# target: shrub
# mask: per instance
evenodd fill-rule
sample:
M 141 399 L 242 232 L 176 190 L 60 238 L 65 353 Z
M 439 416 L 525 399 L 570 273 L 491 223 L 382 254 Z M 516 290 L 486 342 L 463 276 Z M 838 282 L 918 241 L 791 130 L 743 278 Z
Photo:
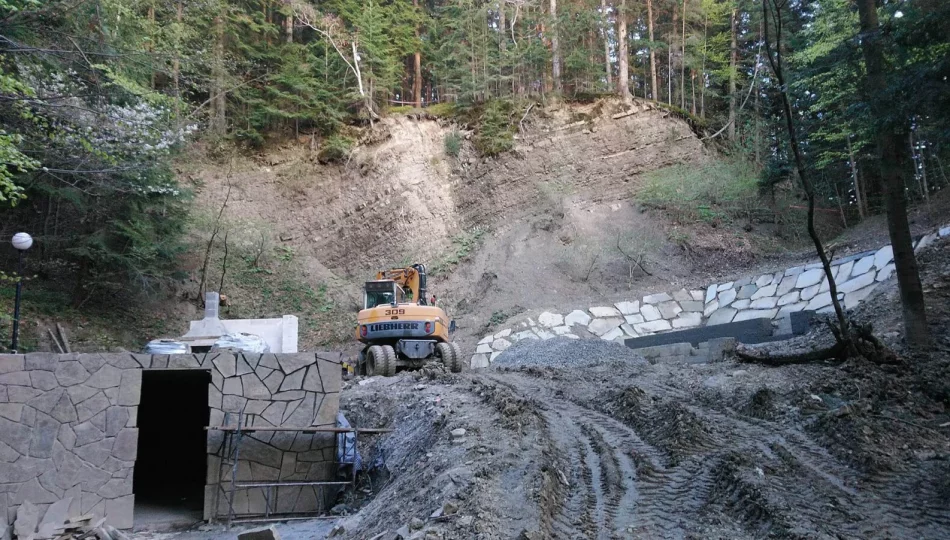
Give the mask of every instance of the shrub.
M 444 141 L 444 149 L 446 154 L 452 157 L 457 157 L 461 151 L 462 137 L 461 135 L 456 129 L 450 133 L 446 134 Z
M 348 157 L 354 141 L 347 137 L 336 135 L 329 137 L 324 141 L 318 154 L 318 159 L 321 163 L 325 163 L 339 162 L 344 160 Z
M 512 101 L 496 99 L 487 103 L 478 121 L 478 127 L 475 139 L 475 146 L 479 153 L 485 156 L 494 156 L 512 150 L 514 146 L 514 126 L 511 119 L 514 112 L 515 105 Z

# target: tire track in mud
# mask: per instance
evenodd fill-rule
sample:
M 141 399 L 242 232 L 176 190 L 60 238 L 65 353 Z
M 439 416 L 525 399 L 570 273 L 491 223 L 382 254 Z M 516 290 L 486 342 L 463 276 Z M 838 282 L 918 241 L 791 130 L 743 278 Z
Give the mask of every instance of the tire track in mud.
M 600 406 L 607 394 L 599 394 L 595 404 L 572 395 L 570 381 L 547 380 L 533 373 L 486 373 L 486 377 L 515 394 L 543 403 L 551 452 L 557 454 L 570 479 L 560 508 L 551 510 L 556 517 L 550 531 L 553 538 L 677 538 L 706 536 L 710 522 L 732 519 L 727 537 L 830 538 L 943 538 L 950 529 L 950 486 L 936 486 L 921 474 L 908 476 L 897 472 L 867 477 L 844 464 L 795 426 L 691 404 L 689 396 L 675 390 L 650 387 L 648 394 L 639 389 L 643 407 L 633 405 L 635 420 L 627 410 L 620 420 Z M 943 461 L 933 461 L 933 467 L 948 466 Z

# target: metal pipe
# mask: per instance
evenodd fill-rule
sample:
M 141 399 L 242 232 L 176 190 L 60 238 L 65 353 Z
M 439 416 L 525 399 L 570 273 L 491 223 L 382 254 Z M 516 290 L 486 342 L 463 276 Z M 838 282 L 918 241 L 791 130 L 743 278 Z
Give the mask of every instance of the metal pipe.
M 11 352 L 16 355 L 18 348 L 18 343 L 19 323 L 22 285 L 22 273 L 24 250 L 18 250 L 19 254 L 17 272 L 17 280 L 15 296 L 15 303 L 13 323 L 12 334 Z

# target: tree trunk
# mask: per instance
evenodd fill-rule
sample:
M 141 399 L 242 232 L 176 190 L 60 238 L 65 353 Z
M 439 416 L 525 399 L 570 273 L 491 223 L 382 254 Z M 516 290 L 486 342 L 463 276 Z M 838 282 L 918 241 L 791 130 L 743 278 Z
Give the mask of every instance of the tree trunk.
M 681 100 L 680 107 L 685 110 L 686 108 L 686 87 L 685 83 L 686 61 L 685 53 L 686 41 L 686 16 L 687 0 L 683 0 L 681 17 L 682 21 L 681 48 L 681 57 L 680 61 L 681 65 L 681 88 L 680 92 L 681 96 Z
M 560 95 L 562 91 L 561 70 L 561 61 L 558 36 L 557 11 L 557 0 L 550 0 L 550 9 L 551 25 L 550 29 L 552 58 L 552 71 L 553 87 L 555 94 Z
M 421 57 L 421 51 L 417 50 L 414 54 L 413 63 L 414 72 L 413 85 L 413 100 L 416 108 L 422 108 L 422 80 Z M 418 41 L 419 38 L 419 30 L 417 26 L 415 30 L 415 36 Z M 414 7 L 418 10 L 418 0 L 413 0 Z M 502 29 L 502 35 L 504 32 Z
M 650 42 L 649 55 L 651 79 L 651 98 L 658 101 L 659 99 L 659 92 L 657 80 L 657 71 L 654 38 L 654 29 L 653 0 L 647 0 L 648 30 L 648 34 Z
M 729 115 L 728 120 L 729 124 L 727 132 L 728 138 L 734 142 L 736 134 L 736 104 L 737 106 L 736 91 L 737 63 L 737 9 L 733 9 L 731 13 L 731 33 L 730 56 L 729 89 Z
M 147 16 L 150 24 L 149 31 L 151 38 L 147 46 L 147 51 L 151 53 L 154 52 L 154 40 L 155 16 L 155 9 L 154 2 L 149 4 Z M 150 86 L 154 91 L 156 83 L 156 74 L 154 69 L 152 69 L 150 75 Z
M 293 42 L 294 22 L 292 13 L 288 13 L 285 17 L 284 22 L 284 32 L 285 42 L 289 44 Z
M 180 57 L 181 49 L 180 36 L 178 36 L 176 40 L 176 47 L 175 56 L 173 60 L 173 83 L 176 97 L 180 98 L 181 94 L 180 89 Z M 176 21 L 178 25 L 177 32 L 181 32 L 181 26 L 183 19 L 183 1 L 179 0 L 177 4 Z
M 621 0 L 620 9 L 617 14 L 618 28 L 618 59 L 619 63 L 618 84 L 618 90 L 621 98 L 625 104 L 631 103 L 632 99 L 629 89 L 629 65 L 628 50 L 627 25 L 626 0 Z
M 708 51 L 708 42 L 707 38 L 708 24 L 708 15 L 704 16 L 703 35 L 703 48 L 702 63 L 700 75 L 701 75 L 700 96 L 700 117 L 705 119 L 705 70 Z
M 856 161 L 855 158 L 851 141 L 851 136 L 849 133 L 846 138 L 849 161 L 852 172 L 852 176 L 855 193 L 855 200 L 859 215 L 862 221 L 866 218 L 866 209 L 864 201 L 864 196 L 861 189 Z
M 219 14 L 213 20 L 214 43 L 213 48 L 212 71 L 210 124 L 211 132 L 219 136 L 224 135 L 226 131 L 226 102 L 224 44 L 224 18 Z
M 892 246 L 903 311 L 903 317 L 907 343 L 914 347 L 928 346 L 931 342 L 926 316 L 924 298 L 907 217 L 904 174 L 907 169 L 907 156 L 899 132 L 904 129 L 902 120 L 896 124 L 888 118 L 892 113 L 886 100 L 887 92 L 885 77 L 886 66 L 881 34 L 874 0 L 858 0 L 858 4 L 861 32 L 861 45 L 866 66 L 866 91 L 870 102 L 872 115 L 880 124 L 876 130 L 889 234 Z
M 675 73 L 673 65 L 673 50 L 675 46 L 676 40 L 675 32 L 678 18 L 677 9 L 677 5 L 674 3 L 672 7 L 672 24 L 668 49 L 668 104 L 672 106 L 673 102 L 673 82 L 675 78 Z
M 608 27 L 609 24 L 607 6 L 606 0 L 601 0 L 601 11 L 604 18 L 604 23 L 602 28 L 602 32 L 604 44 L 604 51 L 605 67 L 607 88 L 609 89 L 613 87 L 612 67 L 611 63 Z

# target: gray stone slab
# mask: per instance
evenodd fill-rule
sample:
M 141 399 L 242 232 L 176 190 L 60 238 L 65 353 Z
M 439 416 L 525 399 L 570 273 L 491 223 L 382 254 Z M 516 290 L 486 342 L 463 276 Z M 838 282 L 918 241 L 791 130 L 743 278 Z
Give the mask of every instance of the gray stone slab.
M 614 329 L 625 323 L 624 319 L 617 317 L 612 318 L 594 319 L 587 327 L 591 333 L 598 336 L 602 336 Z
M 820 268 L 813 268 L 815 269 L 808 270 L 800 274 L 797 279 L 796 284 L 796 288 L 805 288 L 817 285 L 819 284 L 824 274 Z
M 847 293 L 861 289 L 869 285 L 875 281 L 875 272 L 871 271 L 857 276 L 837 286 L 838 292 Z M 803 301 L 808 299 L 803 297 Z
M 25 370 L 35 370 L 54 371 L 57 364 L 60 359 L 58 355 L 51 353 L 30 353 L 25 355 Z
M 681 306 L 684 312 L 696 312 L 701 313 L 704 309 L 704 304 L 700 301 L 694 301 L 690 300 L 686 301 L 680 302 L 680 306 Z
M 4 354 L 0 354 L 0 374 L 8 373 L 18 371 L 24 371 L 25 367 L 25 355 Z
M 257 377 L 255 373 L 251 373 L 241 377 L 243 388 L 242 396 L 251 399 L 268 399 L 271 397 L 271 393 L 268 388 Z M 303 371 L 300 372 L 300 379 L 302 384 L 302 380 Z M 310 355 L 306 355 L 312 358 L 316 359 Z
M 889 263 L 893 261 L 893 251 L 891 246 L 888 245 L 881 248 L 875 253 L 874 258 L 874 266 L 879 270 L 885 267 Z
M 777 302 L 777 306 L 783 306 L 794 303 L 798 302 L 800 295 L 800 291 L 792 291 L 780 297 Z
M 765 309 L 761 310 L 753 309 L 738 312 L 734 319 L 735 322 L 739 322 L 754 319 L 773 319 L 778 312 L 778 309 Z
M 719 304 L 721 307 L 725 307 L 732 303 L 737 297 L 737 293 L 742 291 L 738 291 L 735 289 L 729 289 L 719 293 L 718 298 Z M 749 287 L 748 285 L 745 287 Z
M 777 284 L 771 284 L 761 288 L 753 294 L 750 298 L 753 302 L 766 297 L 770 297 L 775 295 L 777 290 Z
M 122 371 L 121 384 L 117 401 L 118 405 L 125 406 L 135 406 L 139 404 L 142 384 L 142 370 L 138 369 L 130 369 Z
M 277 356 L 277 361 L 284 373 L 288 375 L 300 369 L 316 362 L 316 356 L 312 353 L 298 353 L 294 354 L 282 354 Z
M 221 354 L 211 362 L 220 374 L 225 378 L 234 377 L 236 374 L 236 357 L 232 354 Z
M 857 276 L 865 273 L 869 271 L 873 267 L 875 258 L 874 255 L 868 255 L 863 257 L 854 264 L 852 268 L 852 276 Z
M 776 307 L 778 299 L 772 296 L 761 298 L 752 301 L 749 307 L 752 309 L 770 309 Z
M 782 296 L 788 293 L 794 289 L 797 280 L 797 276 L 787 276 L 782 279 L 779 284 L 776 290 L 776 295 Z
M 102 389 L 118 387 L 121 382 L 122 370 L 108 364 L 104 364 L 85 381 L 85 385 L 94 388 Z
M 649 295 L 643 298 L 643 304 L 657 304 L 670 301 L 673 299 L 669 294 L 665 293 L 660 293 Z
M 700 326 L 702 323 L 702 317 L 700 313 L 694 312 L 689 312 L 685 313 L 682 313 L 676 318 L 672 320 L 672 325 L 674 329 L 689 328 Z
M 720 306 L 718 300 L 714 300 L 706 305 L 703 312 L 704 316 L 708 317 L 717 310 L 718 310 Z
M 712 284 L 706 289 L 705 298 L 705 303 L 708 304 L 713 301 L 716 297 L 717 293 L 717 284 Z
M 786 270 L 785 272 L 785 276 L 797 276 L 803 272 L 805 267 L 801 266 L 796 266 L 798 267 L 793 267 Z
M 679 313 L 683 311 L 677 302 L 673 301 L 668 301 L 659 304 L 658 307 L 663 318 L 668 320 L 676 317 Z
M 226 378 L 224 382 L 223 394 L 230 395 L 242 395 L 243 391 L 241 383 L 241 378 L 235 377 Z
M 739 289 L 738 294 L 733 296 L 733 298 L 746 299 L 751 298 L 752 295 L 756 293 L 758 289 L 757 285 L 753 284 L 748 284 Z
M 134 461 L 137 454 L 138 428 L 126 428 L 121 430 L 116 437 L 112 451 L 112 455 L 121 460 L 126 461 Z
M 896 268 L 894 263 L 889 263 L 877 273 L 876 281 L 880 282 L 889 279 L 893 274 Z
M 761 276 L 755 281 L 755 285 L 760 288 L 765 287 L 772 284 L 773 276 L 770 274 L 766 274 Z
M 846 282 L 850 277 L 854 264 L 853 260 L 842 264 L 836 267 L 837 271 L 835 275 L 836 284 Z
M 673 329 L 671 325 L 667 320 L 654 320 L 656 321 L 651 321 L 634 325 L 634 329 L 640 334 L 647 333 L 651 333 L 664 331 Z
M 120 498 L 106 500 L 105 507 L 105 516 L 109 524 L 118 529 L 132 529 L 133 523 L 134 495 L 128 495 Z
M 658 320 L 662 318 L 660 311 L 653 305 L 642 305 L 640 313 L 646 321 L 653 321 Z
M 800 298 L 804 301 L 810 300 L 819 293 L 820 284 L 816 284 L 806 288 L 802 290 L 800 294 Z
M 713 326 L 728 323 L 732 321 L 738 311 L 733 308 L 726 307 L 719 309 L 710 315 L 707 321 L 707 326 Z
M 844 308 L 851 309 L 857 306 L 860 302 L 864 300 L 874 291 L 878 284 L 874 283 L 864 288 L 849 292 L 845 296 Z

